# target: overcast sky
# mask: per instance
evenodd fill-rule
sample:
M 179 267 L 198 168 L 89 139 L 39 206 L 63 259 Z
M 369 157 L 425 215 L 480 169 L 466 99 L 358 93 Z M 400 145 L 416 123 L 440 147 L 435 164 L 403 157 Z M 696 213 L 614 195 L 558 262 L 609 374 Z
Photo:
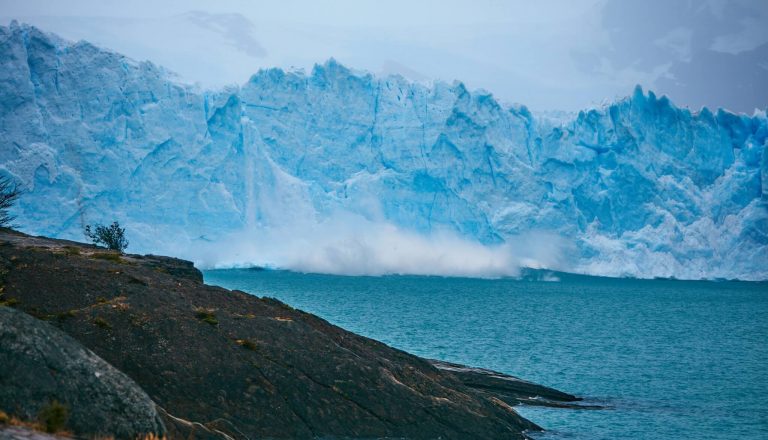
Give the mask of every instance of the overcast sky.
M 703 105 L 750 113 L 768 107 L 768 0 L 540 0 L 534 1 L 451 0 L 437 1 L 397 0 L 378 1 L 362 0 L 335 1 L 141 0 L 134 1 L 80 0 L 59 1 L 33 0 L 0 0 L 0 25 L 18 19 L 72 40 L 83 39 L 140 60 L 149 60 L 175 71 L 182 79 L 209 87 L 243 83 L 262 66 L 307 69 L 332 57 L 351 68 L 379 74 L 398 73 L 415 80 L 461 80 L 470 88 L 484 88 L 506 103 L 523 103 L 536 110 L 579 110 L 630 94 L 635 83 L 669 96 L 676 104 L 697 110 Z

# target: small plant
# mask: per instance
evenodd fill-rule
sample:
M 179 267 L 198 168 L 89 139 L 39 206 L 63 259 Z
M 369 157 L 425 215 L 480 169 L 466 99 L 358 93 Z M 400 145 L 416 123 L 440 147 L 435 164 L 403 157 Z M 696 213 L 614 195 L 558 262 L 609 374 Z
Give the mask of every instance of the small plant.
M 235 342 L 240 346 L 246 349 L 254 351 L 257 349 L 257 344 L 253 341 L 249 339 L 237 339 Z
M 199 307 L 195 309 L 195 316 L 202 321 L 214 326 L 218 325 L 218 321 L 214 314 L 215 310 L 206 308 Z
M 98 224 L 94 226 L 88 225 L 85 226 L 84 234 L 88 238 L 97 246 L 103 246 L 122 253 L 127 247 L 129 243 L 125 236 L 125 229 L 120 227 L 119 223 L 116 221 L 109 226 Z
M 111 329 L 112 327 L 109 323 L 108 321 L 101 317 L 97 317 L 93 319 L 93 323 L 99 327 L 105 329 Z
M 39 414 L 39 418 L 45 431 L 49 433 L 56 433 L 64 430 L 69 415 L 69 411 L 67 406 L 54 400 L 49 404 L 42 408 Z
M 8 212 L 8 211 L 16 202 L 22 193 L 20 187 L 10 178 L 3 175 L 0 179 L 0 227 L 4 228 L 8 228 L 12 227 L 12 223 L 16 217 Z
M 75 317 L 77 313 L 77 310 L 73 309 L 70 310 L 61 312 L 56 315 L 57 319 L 61 321 L 71 318 Z

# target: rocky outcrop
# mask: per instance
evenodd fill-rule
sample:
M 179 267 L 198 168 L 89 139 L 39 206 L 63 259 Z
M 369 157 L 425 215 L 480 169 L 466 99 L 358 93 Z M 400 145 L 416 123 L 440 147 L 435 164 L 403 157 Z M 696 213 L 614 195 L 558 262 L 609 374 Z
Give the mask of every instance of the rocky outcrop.
M 49 324 L 9 307 L 0 307 L 0 410 L 26 420 L 36 420 L 57 402 L 61 412 L 62 428 L 84 437 L 109 436 L 119 439 L 133 439 L 151 433 L 165 435 L 165 427 L 152 401 L 130 378 L 110 365 L 67 335 Z
M 133 254 L 132 258 L 141 260 L 141 265 L 146 268 L 155 270 L 166 273 L 174 277 L 182 278 L 200 283 L 203 283 L 203 277 L 201 272 L 194 267 L 193 263 L 189 261 L 171 257 L 152 255 L 148 255 L 142 256 Z
M 0 283 L 4 284 L 5 301 L 39 318 L 47 319 L 137 382 L 162 409 L 171 438 L 295 438 L 368 438 L 523 439 L 526 431 L 540 428 L 517 414 L 506 399 L 466 385 L 456 372 L 435 367 L 428 361 L 342 329 L 278 301 L 202 284 L 191 268 L 174 260 L 109 253 L 88 245 L 0 232 Z
M 506 403 L 513 406 L 522 404 L 526 405 L 578 409 L 601 409 L 601 406 L 582 403 L 582 398 L 548 387 L 530 382 L 513 376 L 487 369 L 473 367 L 437 360 L 430 360 L 431 364 L 442 371 L 449 372 L 455 376 L 466 386 L 491 397 L 499 398 Z

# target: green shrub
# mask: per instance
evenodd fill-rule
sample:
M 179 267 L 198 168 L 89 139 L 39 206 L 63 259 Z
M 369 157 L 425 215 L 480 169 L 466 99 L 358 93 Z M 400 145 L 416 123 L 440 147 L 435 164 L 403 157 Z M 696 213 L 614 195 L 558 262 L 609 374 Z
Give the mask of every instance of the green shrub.
M 90 225 L 86 225 L 85 228 L 84 233 L 86 237 L 92 240 L 93 244 L 103 246 L 121 253 L 126 249 L 129 243 L 125 236 L 125 229 L 120 227 L 119 223 L 116 221 L 109 226 L 97 224 L 93 227 Z
M 42 408 L 39 414 L 39 418 L 46 432 L 53 433 L 59 432 L 64 430 L 69 416 L 69 411 L 67 406 L 54 400 L 49 404 Z

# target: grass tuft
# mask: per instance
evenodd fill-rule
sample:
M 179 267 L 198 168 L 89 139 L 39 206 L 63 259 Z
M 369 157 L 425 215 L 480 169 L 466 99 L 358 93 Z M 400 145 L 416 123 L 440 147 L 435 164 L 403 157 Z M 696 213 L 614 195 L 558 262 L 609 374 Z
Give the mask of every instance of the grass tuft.
M 246 349 L 254 351 L 257 350 L 258 346 L 253 340 L 247 339 L 236 339 L 236 343 L 240 346 Z
M 206 308 L 200 307 L 194 308 L 196 318 L 213 326 L 218 325 L 218 321 L 215 315 L 215 309 Z
M 20 304 L 20 300 L 16 298 L 8 298 L 4 295 L 0 293 L 0 306 L 15 307 Z
M 109 323 L 108 321 L 101 317 L 97 317 L 93 319 L 93 323 L 99 327 L 105 329 L 111 329 L 112 327 Z
M 34 421 L 24 420 L 0 410 L 0 426 L 15 426 L 24 428 L 39 432 L 45 432 L 54 434 L 59 438 L 73 438 L 73 434 L 65 429 L 69 416 L 69 411 L 67 406 L 55 401 L 50 404 L 43 407 L 38 414 L 38 418 Z M 136 440 L 166 440 L 155 435 L 152 437 L 144 435 Z M 33 435 L 28 438 L 36 438 L 40 436 Z
M 65 254 L 68 255 L 80 255 L 81 251 L 79 247 L 71 246 L 63 246 L 62 248 Z
M 58 320 L 64 320 L 75 317 L 77 313 L 77 309 L 71 309 L 73 310 L 64 311 L 57 314 L 56 316 Z
M 105 252 L 101 252 L 99 253 L 95 253 L 91 255 L 92 258 L 111 261 L 114 262 L 122 262 L 122 258 L 121 258 L 120 254 L 114 253 Z
M 150 322 L 151 322 L 151 320 L 149 316 L 144 314 L 131 314 L 130 317 L 130 321 L 132 326 L 137 327 L 142 327 Z
M 256 315 L 251 313 L 247 314 L 240 314 L 236 313 L 233 315 L 235 319 L 252 319 L 256 318 Z

